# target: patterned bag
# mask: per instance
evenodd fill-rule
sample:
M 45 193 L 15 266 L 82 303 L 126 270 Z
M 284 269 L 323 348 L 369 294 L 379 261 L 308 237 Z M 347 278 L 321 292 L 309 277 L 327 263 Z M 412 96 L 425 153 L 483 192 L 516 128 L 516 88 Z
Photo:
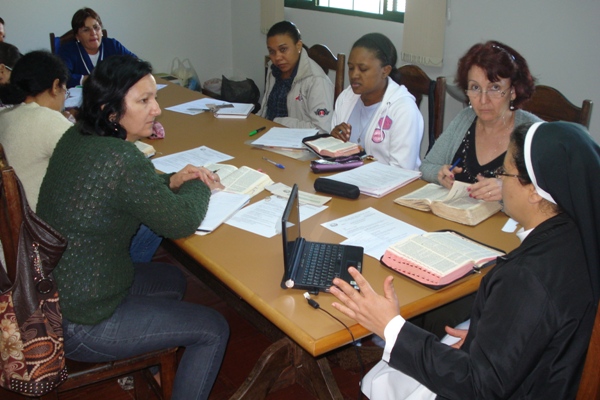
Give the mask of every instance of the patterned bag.
M 57 287 L 50 274 L 60 259 L 67 245 L 66 239 L 43 221 L 29 208 L 22 185 L 17 179 L 22 204 L 23 220 L 19 235 L 16 278 L 11 282 L 4 268 L 0 268 L 0 386 L 25 395 L 36 396 L 46 394 L 68 378 L 65 364 L 62 323 Z

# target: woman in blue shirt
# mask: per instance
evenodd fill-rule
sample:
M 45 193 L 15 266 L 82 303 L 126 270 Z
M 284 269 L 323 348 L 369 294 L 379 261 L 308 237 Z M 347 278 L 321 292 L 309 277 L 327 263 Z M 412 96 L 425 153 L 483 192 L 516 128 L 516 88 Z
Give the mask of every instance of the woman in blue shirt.
M 83 82 L 99 62 L 112 55 L 135 55 L 126 48 L 117 40 L 104 37 L 102 31 L 103 25 L 100 17 L 95 11 L 90 8 L 82 8 L 75 13 L 71 22 L 72 30 L 76 40 L 65 43 L 61 45 L 58 51 L 58 55 L 64 60 L 71 74 L 67 87 L 73 87 L 82 84 Z

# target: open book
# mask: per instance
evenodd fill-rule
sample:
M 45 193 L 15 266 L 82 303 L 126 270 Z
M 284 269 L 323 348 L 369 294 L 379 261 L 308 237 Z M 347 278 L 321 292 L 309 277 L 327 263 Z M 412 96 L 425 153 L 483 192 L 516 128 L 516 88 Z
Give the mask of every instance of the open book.
M 435 232 L 409 236 L 389 247 L 381 258 L 381 262 L 388 267 L 418 282 L 433 288 L 439 288 L 451 283 L 488 265 L 504 253 L 481 244 L 454 232 L 447 231 L 445 232 Z
M 250 196 L 246 194 L 235 193 L 224 191 L 218 191 L 211 195 L 206 215 L 201 224 L 197 229 L 197 234 L 205 234 L 213 231 L 249 202 Z
M 219 175 L 221 182 L 225 188 L 225 190 L 229 192 L 246 194 L 252 197 L 262 191 L 267 186 L 273 184 L 272 180 L 268 175 L 251 168 L 245 166 L 238 168 L 232 165 L 226 164 L 209 164 L 204 167 Z
M 215 106 L 213 114 L 216 118 L 246 118 L 250 114 L 254 107 L 254 104 L 242 103 L 229 103 L 234 107 L 223 107 Z M 206 105 L 211 109 L 211 103 Z
M 321 156 L 330 157 L 339 157 L 357 154 L 361 151 L 360 146 L 351 142 L 345 142 L 331 136 L 324 137 L 314 140 L 304 142 L 304 144 L 308 146 Z
M 488 202 L 471 198 L 467 189 L 471 184 L 459 181 L 455 181 L 451 190 L 437 184 L 432 183 L 428 184 L 417 190 L 394 200 L 395 203 L 423 211 L 427 211 L 431 210 L 435 215 L 452 221 L 471 226 L 476 225 L 486 219 L 498 212 L 502 207 L 499 202 Z

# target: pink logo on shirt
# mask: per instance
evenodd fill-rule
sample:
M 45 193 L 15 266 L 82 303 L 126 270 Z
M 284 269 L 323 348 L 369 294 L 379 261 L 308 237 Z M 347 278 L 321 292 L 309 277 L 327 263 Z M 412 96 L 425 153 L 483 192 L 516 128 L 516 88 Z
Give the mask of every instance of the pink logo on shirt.
M 385 139 L 385 130 L 389 130 L 391 127 L 393 122 L 386 114 L 385 118 L 380 118 L 378 122 L 378 126 L 375 130 L 372 137 L 372 141 L 375 143 L 380 143 L 384 141 Z

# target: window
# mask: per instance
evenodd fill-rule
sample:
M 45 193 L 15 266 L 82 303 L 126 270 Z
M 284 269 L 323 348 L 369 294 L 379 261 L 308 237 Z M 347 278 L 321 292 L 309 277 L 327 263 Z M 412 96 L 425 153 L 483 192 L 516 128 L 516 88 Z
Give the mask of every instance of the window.
M 404 22 L 405 0 L 285 0 L 285 7 L 308 9 L 327 12 L 371 18 L 402 22 Z

